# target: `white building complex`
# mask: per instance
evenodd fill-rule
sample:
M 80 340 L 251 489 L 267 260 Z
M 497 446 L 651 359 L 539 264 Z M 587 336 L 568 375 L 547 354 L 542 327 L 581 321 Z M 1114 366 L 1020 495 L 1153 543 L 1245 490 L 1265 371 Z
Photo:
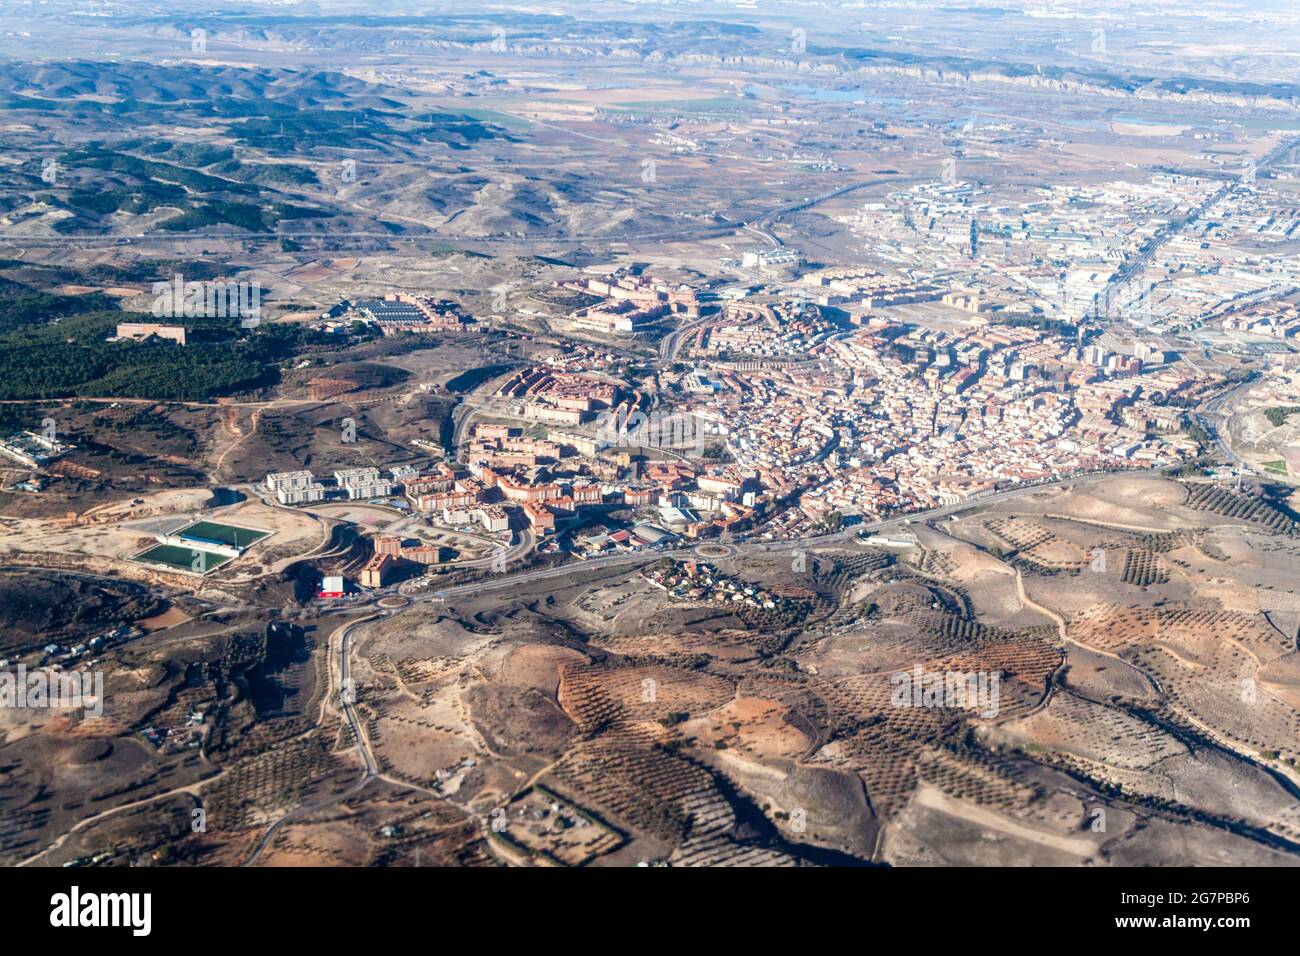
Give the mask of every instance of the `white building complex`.
M 280 503 L 286 505 L 319 502 L 325 499 L 325 486 L 315 481 L 312 472 L 308 470 L 268 474 L 265 480 L 266 487 L 275 493 Z
M 340 489 L 345 490 L 350 500 L 388 496 L 392 493 L 394 481 L 381 477 L 379 469 L 373 466 L 335 471 L 334 478 Z

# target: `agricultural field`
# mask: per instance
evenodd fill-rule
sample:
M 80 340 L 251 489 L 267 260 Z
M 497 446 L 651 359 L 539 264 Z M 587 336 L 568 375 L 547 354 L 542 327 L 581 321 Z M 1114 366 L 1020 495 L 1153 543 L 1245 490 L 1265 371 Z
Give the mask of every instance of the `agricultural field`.
M 913 527 L 915 544 L 886 551 L 849 538 L 803 551 L 714 549 L 711 562 L 660 561 L 629 569 L 577 569 L 569 576 L 430 601 L 414 590 L 397 611 L 271 624 L 234 612 L 204 616 L 199 594 L 294 601 L 293 558 L 283 572 L 238 567 L 263 550 L 328 546 L 344 562 L 365 506 L 341 504 L 333 518 L 243 501 L 194 522 L 188 499 L 161 497 L 108 517 L 142 532 L 186 530 L 234 543 L 237 528 L 275 531 L 246 556 L 204 578 L 206 590 L 168 605 L 145 586 L 102 596 L 101 630 L 115 620 L 140 621 L 136 639 L 98 652 L 113 706 L 111 722 L 6 723 L 0 753 L 24 753 L 25 774 L 0 789 L 10 824 L 0 845 L 7 859 L 58 862 L 110 852 L 222 864 L 610 866 L 636 864 L 763 866 L 1020 863 L 1105 865 L 1166 858 L 1179 846 L 1197 846 L 1198 862 L 1290 863 L 1300 835 L 1291 789 L 1300 783 L 1300 585 L 1292 574 L 1300 544 L 1284 508 L 1262 488 L 1122 477 L 1073 489 L 1056 487 Z M 121 775 L 90 793 L 56 768 L 63 761 L 95 761 Z M 60 628 L 74 641 L 78 624 L 34 605 L 14 633 Z M 41 841 L 89 806 L 101 816 L 54 850 Z M 339 706 L 337 653 L 348 636 L 353 720 Z M 170 816 L 143 832 L 134 802 L 154 796 Z M 157 547 L 148 556 L 184 572 L 193 560 L 189 549 Z M 206 834 L 185 834 L 181 822 L 196 809 L 208 815 Z M 370 762 L 382 779 L 360 791 L 349 789 Z M 315 807 L 267 833 L 269 825 L 303 802 Z M 45 787 L 59 813 L 31 801 Z
M 744 613 L 648 587 L 644 573 L 616 572 L 503 596 L 461 597 L 359 629 L 359 706 L 369 747 L 387 776 L 428 790 L 479 820 L 489 856 L 510 864 L 611 865 L 648 860 L 683 865 L 812 865 L 822 863 L 1120 863 L 1148 853 L 1159 858 L 1194 833 L 1206 862 L 1283 863 L 1300 833 L 1286 781 L 1299 779 L 1300 675 L 1296 651 L 1300 587 L 1287 573 L 1296 540 L 1261 498 L 1161 479 L 1120 479 L 1076 492 L 1054 489 L 917 530 L 917 547 L 890 555 L 854 543 L 810 551 L 802 562 L 777 554 L 717 558 L 717 576 L 784 595 L 793 610 L 787 616 L 746 619 Z M 919 673 L 996 676 L 997 695 L 927 704 L 921 690 L 898 697 L 899 677 Z M 972 837 L 978 831 L 1000 835 L 996 856 Z M 1104 809 L 1105 831 L 1088 825 Z
M 517 5 L 206 2 L 171 4 L 6 3 L 0 63 L 0 866 L 36 868 L 688 867 L 1295 866 L 1300 863 L 1300 320 L 1300 16 L 1277 0 L 1096 10 L 1079 0 L 1019 5 L 778 2 Z M 374 924 L 362 894 L 343 894 L 337 926 Z M 57 702 L 40 684 L 86 691 Z

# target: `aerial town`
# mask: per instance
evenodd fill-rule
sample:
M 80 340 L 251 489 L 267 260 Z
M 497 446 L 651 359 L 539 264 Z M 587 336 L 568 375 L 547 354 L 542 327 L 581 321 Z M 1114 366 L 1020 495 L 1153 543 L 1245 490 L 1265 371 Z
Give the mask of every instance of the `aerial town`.
M 380 905 L 365 868 L 866 868 L 885 907 L 911 892 L 892 869 L 935 870 L 928 892 L 992 908 L 1000 891 L 1060 915 L 1036 869 L 1083 875 L 1079 922 L 1117 928 L 1160 877 L 1216 866 L 1225 898 L 1158 918 L 1234 920 L 1271 909 L 1233 897 L 1257 871 L 1300 864 L 1300 65 L 1300 16 L 1281 3 L 977 6 L 812 3 L 560 4 L 545 10 L 253 3 L 80 5 L 18 2 L 0 37 L 0 171 L 0 867 L 101 886 L 99 872 L 213 870 L 235 900 L 266 870 L 338 871 L 337 887 L 286 877 L 285 894 L 340 894 L 348 917 Z M 967 866 L 999 868 L 998 880 L 957 883 Z

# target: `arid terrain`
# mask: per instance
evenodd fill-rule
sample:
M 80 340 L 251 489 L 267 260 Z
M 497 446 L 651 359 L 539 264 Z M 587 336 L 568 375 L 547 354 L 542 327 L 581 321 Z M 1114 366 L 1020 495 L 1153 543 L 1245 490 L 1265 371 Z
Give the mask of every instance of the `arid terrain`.
M 0 865 L 31 867 L 527 867 L 1291 866 L 1300 861 L 1300 152 L 1300 14 L 1279 0 L 1028 5 L 560 1 L 544 8 L 420 4 L 14 0 L 0 30 Z
M 113 721 L 6 720 L 5 858 L 56 863 L 110 852 L 203 863 L 432 865 L 446 863 L 753 865 L 982 863 L 1119 865 L 1168 861 L 1247 865 L 1293 863 L 1300 836 L 1296 802 L 1300 740 L 1299 595 L 1292 567 L 1300 552 L 1294 524 L 1260 499 L 1209 484 L 1120 476 L 1086 486 L 1057 488 L 909 526 L 916 543 L 887 549 L 848 538 L 702 561 L 689 556 L 509 588 L 486 582 L 479 594 L 253 630 L 244 619 L 179 622 L 133 642 L 107 662 Z M 997 698 L 953 706 L 895 697 L 896 675 L 921 672 L 996 674 Z M 667 590 L 651 578 L 671 566 L 778 597 L 775 610 Z M 202 751 L 148 743 L 138 728 L 175 725 L 201 710 Z M 353 696 L 338 695 L 343 653 Z

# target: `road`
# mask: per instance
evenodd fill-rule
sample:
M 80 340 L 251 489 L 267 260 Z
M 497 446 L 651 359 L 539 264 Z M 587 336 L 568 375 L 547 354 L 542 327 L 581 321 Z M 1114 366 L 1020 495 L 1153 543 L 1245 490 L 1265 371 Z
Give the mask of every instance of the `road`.
M 489 556 L 454 563 L 456 568 L 479 568 L 490 567 L 496 562 L 502 562 L 504 566 L 523 559 L 531 551 L 535 544 L 535 535 L 529 527 L 512 532 L 512 539 L 517 535 L 517 540 L 513 540 L 504 550 L 494 550 Z
M 286 239 L 300 241 L 306 246 L 314 241 L 337 243 L 337 249 L 354 248 L 347 240 L 370 243 L 375 240 L 398 241 L 411 245 L 429 242 L 471 251 L 478 247 L 495 248 L 495 255 L 506 254 L 501 246 L 516 245 L 535 254 L 539 246 L 583 246 L 595 243 L 678 243 L 702 241 L 726 235 L 753 225 L 761 225 L 844 194 L 875 185 L 914 182 L 915 178 L 897 176 L 850 184 L 825 193 L 779 207 L 754 219 L 743 221 L 725 220 L 700 224 L 690 223 L 662 232 L 613 234 L 607 233 L 552 235 L 495 235 L 475 237 L 427 228 L 425 232 L 396 235 L 391 231 L 375 230 L 344 231 L 324 233 L 308 230 L 283 230 L 272 233 L 196 230 L 180 235 L 161 233 L 140 233 L 105 235 L 77 234 L 56 236 L 40 234 L 12 233 L 0 235 L 0 244 L 45 247 L 75 248 L 139 244 L 143 246 L 161 243 L 216 241 L 277 244 Z
M 337 693 L 342 710 L 352 730 L 363 765 L 362 776 L 342 792 L 300 806 L 282 816 L 269 826 L 242 866 L 251 866 L 256 864 L 281 827 L 315 811 L 342 801 L 358 792 L 379 774 L 379 768 L 353 704 L 355 693 L 350 671 L 350 657 L 352 633 L 355 628 L 383 617 L 384 611 L 342 625 L 331 634 L 327 655 L 338 659 L 338 684 L 333 681 L 334 670 L 332 665 L 328 667 L 331 679 L 330 694 Z M 338 650 L 334 651 L 334 635 L 339 635 Z M 325 707 L 322 703 L 322 723 Z
M 1159 248 L 1177 235 L 1188 225 L 1196 221 L 1221 200 L 1245 185 L 1241 180 L 1234 180 L 1221 187 L 1179 221 L 1170 224 L 1155 234 L 1136 258 L 1126 262 L 1119 268 L 1099 294 L 1101 301 L 1112 301 L 1117 292 L 1143 270 L 1152 260 Z M 1255 165 L 1256 173 L 1263 171 L 1286 155 L 1300 143 L 1300 138 L 1283 141 Z
M 354 704 L 356 697 L 355 687 L 350 670 L 350 656 L 353 631 L 359 626 L 382 617 L 382 613 L 346 623 L 338 630 L 341 634 L 338 651 L 339 673 L 339 702 L 356 740 L 358 753 L 364 763 L 366 779 L 377 775 L 379 768 L 362 724 L 357 715 Z
M 878 532 L 939 518 L 1032 494 L 1053 486 L 1077 487 L 1113 479 L 1118 476 L 1146 476 L 1158 474 L 1157 469 L 1084 475 L 1018 487 L 928 510 L 850 526 L 834 533 L 797 539 L 746 542 L 732 546 L 736 555 L 791 551 L 833 544 L 865 531 Z M 548 568 L 503 575 L 492 579 L 442 589 L 417 597 L 422 601 L 441 601 L 451 597 L 522 585 L 598 570 L 634 566 L 664 558 L 683 559 L 694 556 L 694 546 L 615 555 Z
M 666 336 L 659 342 L 659 355 L 661 365 L 669 365 L 674 362 L 681 349 L 686 337 L 702 326 L 716 318 L 711 316 L 706 318 L 697 319 L 682 325 Z
M 766 242 L 773 249 L 777 249 L 783 247 L 783 241 L 773 233 L 757 225 L 752 224 L 748 224 L 742 227 L 742 231 L 747 232 Z
M 1234 451 L 1224 436 L 1227 429 L 1227 422 L 1238 399 L 1252 389 L 1258 380 L 1253 374 L 1250 378 L 1209 400 L 1202 409 L 1194 413 L 1196 419 L 1212 438 L 1216 446 L 1229 463 L 1234 464 L 1243 472 L 1254 473 L 1254 467 Z
M 754 226 L 760 227 L 759 231 L 780 246 L 780 240 L 761 228 L 765 224 L 774 222 L 789 214 L 807 209 L 826 201 L 856 191 L 874 186 L 889 184 L 903 184 L 919 181 L 913 177 L 888 177 L 849 184 L 835 189 L 826 193 L 780 207 L 764 215 L 740 224 L 740 228 L 747 229 Z

